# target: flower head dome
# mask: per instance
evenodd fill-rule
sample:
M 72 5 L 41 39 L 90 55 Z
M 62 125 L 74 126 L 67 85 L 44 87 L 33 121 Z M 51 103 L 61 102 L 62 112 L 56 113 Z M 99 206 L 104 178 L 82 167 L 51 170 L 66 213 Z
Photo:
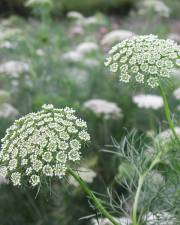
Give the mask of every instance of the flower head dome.
M 81 153 L 80 151 L 82 143 L 89 141 L 90 137 L 86 130 L 87 128 L 86 122 L 78 118 L 74 115 L 75 111 L 72 109 L 67 107 L 63 109 L 57 109 L 52 106 L 54 105 L 43 105 L 42 110 L 36 113 L 31 113 L 20 119 L 15 121 L 13 125 L 8 129 L 6 134 L 2 141 L 2 150 L 0 156 L 0 161 L 1 165 L 0 170 L 0 174 L 10 179 L 14 185 L 21 185 L 23 180 L 27 180 L 33 187 L 41 183 L 48 177 L 56 176 L 60 178 L 65 174 L 67 168 L 71 166 L 73 162 L 80 160 Z
M 178 56 L 180 56 L 180 47 L 174 41 L 167 39 L 169 40 L 160 39 L 154 35 L 143 35 L 141 36 L 137 36 L 124 40 L 118 44 L 112 47 L 112 48 L 109 52 L 110 56 L 106 58 L 105 66 L 108 66 L 111 72 L 118 72 L 120 76 L 120 81 L 126 83 L 133 82 L 133 81 L 139 84 L 146 84 L 152 88 L 159 86 L 159 79 L 165 79 L 170 78 L 171 72 L 175 66 Z

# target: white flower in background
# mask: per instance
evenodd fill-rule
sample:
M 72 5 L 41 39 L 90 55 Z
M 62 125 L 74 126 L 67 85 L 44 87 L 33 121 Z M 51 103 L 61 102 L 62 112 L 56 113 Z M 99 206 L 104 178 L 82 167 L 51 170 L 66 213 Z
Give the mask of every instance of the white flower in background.
M 42 49 L 37 49 L 36 52 L 37 55 L 40 56 L 44 56 L 45 54 L 44 50 Z
M 108 33 L 102 38 L 101 43 L 102 45 L 106 45 L 111 46 L 113 44 L 115 44 L 126 39 L 130 38 L 135 35 L 133 32 L 126 30 L 115 30 L 113 31 L 112 31 Z
M 76 11 L 71 11 L 67 13 L 67 18 L 74 20 L 76 23 L 76 24 L 84 26 L 86 26 L 99 24 L 102 22 L 95 16 L 85 17 L 80 13 Z
M 4 184 L 7 184 L 8 182 L 8 181 L 5 177 L 1 176 L 0 177 L 0 186 Z
M 87 101 L 83 104 L 84 108 L 85 108 L 92 111 L 92 112 L 98 116 L 102 116 L 105 119 L 117 119 L 122 117 L 122 111 L 118 106 L 116 103 L 105 101 L 107 100 L 97 99 L 92 99 Z
M 79 44 L 76 49 L 78 52 L 83 54 L 83 55 L 87 53 L 94 52 L 92 51 L 97 51 L 99 49 L 98 45 L 94 42 L 84 42 L 80 44 Z
M 177 106 L 177 111 L 180 111 L 180 105 Z
M 153 147 L 149 146 L 148 146 L 145 152 L 145 155 L 148 160 L 153 158 L 155 154 L 155 149 Z M 154 136 L 154 135 L 153 134 L 153 136 Z
M 147 13 L 147 10 L 152 10 L 158 14 L 160 16 L 165 17 L 169 17 L 170 15 L 171 10 L 170 9 L 163 1 L 157 0 L 143 0 L 145 1 L 141 2 L 140 14 L 143 14 Z
M 4 90 L 0 90 L 0 104 L 1 104 L 8 101 L 10 97 L 10 93 Z
M 133 96 L 132 98 L 134 103 L 140 108 L 144 108 L 148 109 L 150 108 L 156 110 L 162 107 L 163 107 L 163 100 L 161 96 L 153 95 L 149 95 L 141 94 L 139 95 Z
M 155 213 L 149 212 L 148 214 L 144 216 L 144 221 L 145 221 L 147 225 L 177 225 L 176 222 L 176 220 L 174 216 L 167 212 L 161 212 Z
M 99 218 L 98 220 L 96 219 L 92 219 L 91 222 L 92 225 L 114 225 L 107 219 Z M 131 225 L 132 221 L 128 218 L 124 217 L 120 218 L 113 218 L 118 221 L 116 222 L 119 223 L 122 225 Z
M 78 25 L 71 27 L 69 33 L 71 36 L 82 35 L 84 34 L 84 30 L 82 26 Z
M 161 173 L 155 170 L 153 170 L 149 173 L 148 177 L 148 181 L 149 181 L 151 186 L 153 186 L 150 188 L 153 188 L 157 186 L 161 186 L 165 183 L 165 179 L 164 178 L 161 174 Z
M 33 7 L 41 5 L 48 5 L 50 7 L 54 6 L 53 5 L 53 1 L 51 0 L 27 0 L 25 4 L 25 6 L 29 7 Z
M 125 40 L 114 46 L 112 48 L 109 52 L 109 57 L 107 57 L 105 64 L 111 72 L 115 73 L 119 73 L 120 81 L 124 83 L 134 82 L 142 85 L 146 85 L 152 88 L 159 86 L 159 79 L 169 79 L 172 73 L 172 69 L 178 65 L 176 61 L 180 52 L 180 47 L 174 41 L 170 40 L 159 39 L 157 35 L 144 35 L 140 36 L 136 36 L 129 39 Z
M 168 36 L 168 38 L 173 40 L 177 42 L 179 45 L 180 43 L 180 34 L 176 33 L 170 33 Z
M 65 53 L 62 55 L 62 59 L 69 62 L 72 62 L 77 63 L 75 62 L 80 62 L 84 63 L 84 60 L 88 60 L 89 59 L 84 59 L 84 56 L 88 53 L 90 53 L 98 50 L 98 45 L 94 42 L 85 42 L 80 44 L 79 44 L 74 51 L 70 51 Z
M 11 49 L 15 49 L 16 47 L 16 45 L 8 41 L 3 42 L 1 45 L 0 43 L 0 48 Z
M 7 40 L 8 39 L 15 37 L 21 34 L 23 32 L 19 29 L 15 28 L 7 28 L 9 29 L 0 30 L 0 43 Z
M 94 59 L 87 58 L 83 60 L 83 64 L 88 67 L 92 69 L 93 68 L 94 69 L 96 67 L 100 66 L 100 62 L 98 60 Z
M 96 177 L 96 173 L 91 169 L 85 167 L 81 167 L 77 169 L 78 173 L 78 174 L 82 179 L 84 181 L 87 183 L 92 183 L 95 177 Z M 71 176 L 69 179 L 69 183 L 74 186 L 78 187 L 79 185 L 79 183 Z
M 19 113 L 13 106 L 7 103 L 4 103 L 0 105 L 0 118 L 15 118 Z
M 86 25 L 84 26 L 89 25 L 94 25 L 99 24 L 99 20 L 94 16 L 90 16 L 92 17 L 88 17 L 84 18 L 83 22 L 82 20 L 83 25 Z
M 172 74 L 175 78 L 180 80 L 180 69 L 176 68 L 177 69 L 173 69 Z
M 84 17 L 82 14 L 76 11 L 71 11 L 67 13 L 67 17 L 71 19 L 78 20 L 85 18 Z
M 29 64 L 25 63 L 26 62 L 16 61 L 10 61 L 6 62 L 0 65 L 0 73 L 3 73 L 8 74 L 13 76 L 17 76 L 17 75 L 22 73 L 24 72 L 28 72 L 30 68 L 29 69 Z
M 174 90 L 173 94 L 176 99 L 179 100 L 180 100 L 180 87 L 178 88 L 175 90 Z
M 62 55 L 62 59 L 68 62 L 76 62 L 74 63 L 78 62 L 81 62 L 83 58 L 83 56 L 80 52 L 74 51 L 70 51 L 68 52 L 67 52 Z
M 75 67 L 70 68 L 68 67 L 66 71 L 65 69 L 65 72 L 70 79 L 74 81 L 72 82 L 74 82 L 79 86 L 83 87 L 84 89 L 84 85 L 87 84 L 87 83 L 89 79 L 89 74 L 86 70 Z
M 89 75 L 87 71 L 85 69 L 81 69 L 76 67 L 71 67 L 73 68 L 67 68 L 67 72 L 66 72 L 69 76 L 75 80 L 77 79 L 77 83 L 81 82 L 84 83 L 88 80 Z
M 67 107 L 65 108 L 58 109 L 51 105 L 43 105 L 42 110 L 36 113 L 31 113 L 14 122 L 14 124 L 6 131 L 6 135 L 2 140 L 2 149 L 0 155 L 0 175 L 9 178 L 13 185 L 21 185 L 24 178 L 24 181 L 28 180 L 31 185 L 34 186 L 38 185 L 48 178 L 55 176 L 61 178 L 65 175 L 66 169 L 81 158 L 81 145 L 89 141 L 90 137 L 86 130 L 87 130 L 87 126 L 86 122 L 76 117 L 73 109 Z
M 174 135 L 173 135 L 171 130 L 169 129 L 167 129 L 163 131 L 157 135 L 155 139 L 158 143 L 162 143 L 164 144 L 169 142 L 174 139 Z M 180 137 L 180 127 L 175 127 L 176 134 Z

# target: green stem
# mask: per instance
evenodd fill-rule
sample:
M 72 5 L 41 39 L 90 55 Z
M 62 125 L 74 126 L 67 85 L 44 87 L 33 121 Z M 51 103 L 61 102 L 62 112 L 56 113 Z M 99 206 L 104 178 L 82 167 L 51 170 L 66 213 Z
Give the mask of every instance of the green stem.
M 151 163 L 149 167 L 143 174 L 139 176 L 138 187 L 136 193 L 134 202 L 133 207 L 133 213 L 132 217 L 133 221 L 133 225 L 139 225 L 137 218 L 137 211 L 138 207 L 139 199 L 143 184 L 145 179 L 148 174 L 160 160 L 161 153 L 159 153 L 154 159 Z
M 164 104 L 164 108 L 167 121 L 168 121 L 169 127 L 171 130 L 174 136 L 178 143 L 180 143 L 180 140 L 176 132 L 175 127 L 173 121 L 171 117 L 171 114 L 168 102 L 166 96 L 166 95 L 161 84 L 160 83 L 159 81 L 159 85 L 160 93 L 163 99 Z
M 100 202 L 101 201 L 97 198 L 96 197 L 93 193 L 83 181 L 72 169 L 68 168 L 67 172 L 80 184 L 80 186 L 85 193 L 90 197 L 96 207 L 102 214 L 105 218 L 110 219 L 108 220 L 112 222 L 112 224 L 117 225 L 122 225 L 118 223 L 117 222 L 109 213 Z
M 144 181 L 145 176 L 143 175 L 142 174 L 139 178 L 137 191 L 136 192 L 134 203 L 133 208 L 133 225 L 138 225 L 137 220 L 137 209 L 140 195 L 141 191 Z

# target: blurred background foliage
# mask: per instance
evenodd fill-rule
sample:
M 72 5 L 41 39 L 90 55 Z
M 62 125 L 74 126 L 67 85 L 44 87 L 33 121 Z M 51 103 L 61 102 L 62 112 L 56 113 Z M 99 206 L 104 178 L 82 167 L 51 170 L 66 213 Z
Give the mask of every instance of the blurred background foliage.
M 52 1 L 54 6 L 53 13 L 57 16 L 62 15 L 68 12 L 69 11 L 78 11 L 85 14 L 86 15 L 91 14 L 95 12 L 101 11 L 102 12 L 113 12 L 115 11 L 123 13 L 123 14 L 133 6 L 137 0 L 110 0 L 112 1 L 106 0 L 99 0 L 85 1 L 75 0 L 77 1 L 71 0 L 68 1 L 64 0 L 50 0 Z M 0 5 L 1 11 L 6 14 L 7 12 L 11 12 L 13 11 L 18 12 L 24 14 L 28 13 L 27 9 L 24 6 L 24 0 L 1 0 Z

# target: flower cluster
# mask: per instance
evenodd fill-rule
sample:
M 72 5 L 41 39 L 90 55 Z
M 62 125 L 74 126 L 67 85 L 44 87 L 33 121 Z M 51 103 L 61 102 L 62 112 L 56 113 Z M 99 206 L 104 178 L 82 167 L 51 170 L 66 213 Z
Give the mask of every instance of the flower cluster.
M 81 178 L 81 179 L 87 183 L 92 183 L 94 179 L 96 176 L 96 171 L 95 173 L 92 169 L 85 167 L 81 167 L 79 168 L 78 169 L 78 174 Z M 79 186 L 79 183 L 71 176 L 69 179 L 69 184 L 70 184 L 77 187 Z
M 163 107 L 163 100 L 161 96 L 153 95 L 147 95 L 142 94 L 134 96 L 133 97 L 133 102 L 140 108 L 144 108 L 148 109 L 150 108 L 156 110 L 162 107 Z
M 171 11 L 169 7 L 163 2 L 165 1 L 157 0 L 148 0 L 141 2 L 141 6 L 139 12 L 139 13 L 143 15 L 143 14 L 147 14 L 149 10 L 152 10 L 156 13 L 161 17 L 166 17 L 167 19 L 170 15 Z
M 161 132 L 156 136 L 155 141 L 157 141 L 159 143 L 164 144 L 168 143 L 172 141 L 174 137 L 172 131 L 169 129 L 167 129 Z M 175 127 L 175 131 L 176 131 L 178 137 L 180 138 L 180 127 Z
M 19 114 L 18 110 L 11 105 L 12 104 L 6 103 L 4 103 L 0 105 L 0 118 L 10 118 L 14 119 Z
M 94 42 L 84 42 L 82 43 L 78 45 L 77 45 L 75 49 L 64 53 L 62 54 L 62 58 L 63 60 L 68 62 L 72 62 L 76 63 L 77 62 L 81 62 L 85 64 L 86 64 L 86 60 L 88 60 L 88 58 L 86 58 L 87 54 L 94 53 L 92 52 L 97 52 L 99 49 L 98 45 Z
M 112 225 L 112 223 L 107 219 L 102 218 L 98 218 L 98 220 L 96 219 L 92 219 L 91 222 L 92 225 Z M 116 222 L 119 223 L 122 225 L 128 225 L 132 224 L 132 222 L 129 218 L 123 217 L 119 218 L 113 218 L 118 221 Z
M 180 100 L 180 87 L 178 88 L 175 90 L 174 90 L 173 94 L 175 98 L 175 99 Z
M 19 76 L 17 75 L 25 72 L 27 72 L 31 69 L 30 68 L 29 64 L 25 63 L 26 62 L 16 61 L 9 61 L 7 62 L 6 62 L 0 65 L 0 73 L 2 73 L 14 76 Z
M 9 178 L 14 185 L 21 185 L 23 180 L 28 180 L 31 185 L 34 186 L 38 185 L 43 182 L 46 178 L 56 176 L 60 178 L 65 174 L 67 168 L 72 165 L 73 162 L 80 160 L 81 155 L 80 151 L 82 143 L 89 141 L 90 137 L 86 130 L 87 128 L 86 122 L 76 117 L 73 109 L 67 107 L 63 109 L 57 109 L 52 106 L 54 105 L 43 105 L 42 110 L 36 113 L 31 113 L 20 119 L 15 121 L 13 125 L 8 129 L 6 134 L 2 141 L 2 150 L 0 156 L 0 161 L 1 165 L 0 170 L 0 175 Z
M 79 44 L 76 49 L 77 51 L 83 54 L 90 53 L 94 51 L 98 51 L 99 47 L 98 46 L 95 42 L 84 42 L 80 44 Z
M 85 17 L 80 13 L 76 11 L 71 11 L 67 13 L 67 18 L 74 20 L 75 24 L 80 25 L 87 26 L 99 24 L 102 24 L 102 21 L 100 19 L 95 16 Z
M 176 220 L 174 216 L 167 212 L 159 211 L 161 212 L 155 213 L 157 214 L 150 212 L 146 215 L 144 216 L 144 220 L 145 220 L 147 225 L 174 225 L 176 224 Z
M 53 4 L 51 0 L 28 0 L 25 5 L 25 6 L 29 7 L 30 6 L 34 7 L 38 5 L 47 5 L 51 7 L 52 7 Z
M 89 100 L 84 103 L 84 107 L 87 109 L 91 110 L 92 112 L 98 116 L 102 116 L 105 119 L 118 119 L 123 117 L 121 108 L 119 108 L 117 104 L 112 102 L 109 102 L 105 100 L 99 99 L 92 99 L 90 100 Z
M 112 44 L 115 44 L 126 39 L 130 38 L 136 34 L 128 30 L 115 30 L 113 31 L 112 31 L 108 33 L 102 38 L 101 43 L 103 45 L 112 46 Z
M 180 47 L 173 41 L 168 39 L 166 40 L 160 39 L 154 35 L 144 35 L 140 36 L 137 36 L 124 40 L 118 44 L 112 47 L 112 48 L 109 52 L 110 56 L 106 58 L 105 66 L 109 67 L 110 71 L 116 73 L 117 71 L 120 75 L 120 81 L 126 83 L 132 82 L 134 81 L 139 84 L 146 84 L 152 88 L 159 86 L 159 79 L 171 78 L 170 77 L 173 68 L 177 65 L 176 61 L 180 53 Z

